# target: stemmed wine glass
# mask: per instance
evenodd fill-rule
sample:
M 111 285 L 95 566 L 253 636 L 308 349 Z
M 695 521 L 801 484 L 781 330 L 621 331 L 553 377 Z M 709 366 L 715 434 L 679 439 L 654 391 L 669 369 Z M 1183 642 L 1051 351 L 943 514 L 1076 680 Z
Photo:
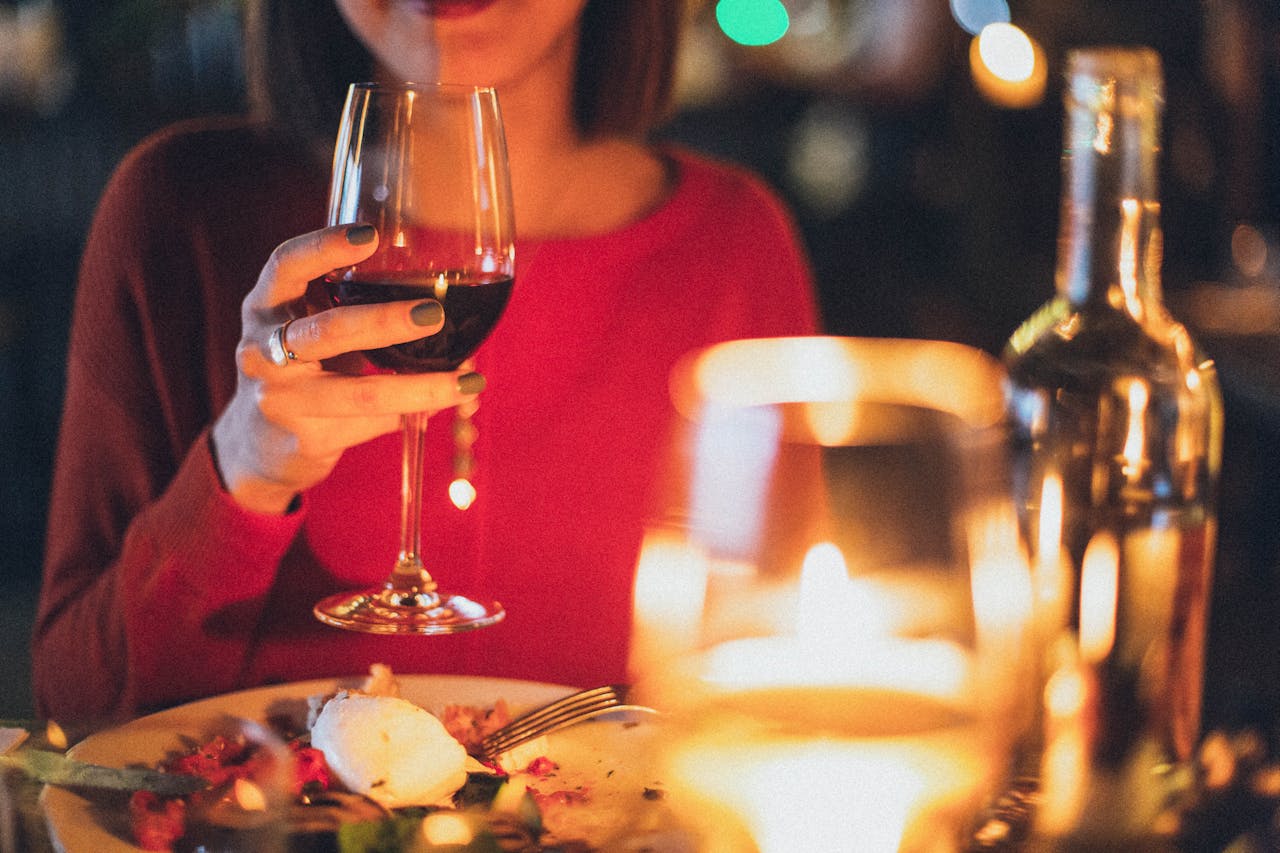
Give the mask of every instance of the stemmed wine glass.
M 335 270 L 324 278 L 329 297 L 335 306 L 433 298 L 445 306 L 445 327 L 434 336 L 363 353 L 373 368 L 398 373 L 452 371 L 470 357 L 496 325 L 509 299 L 514 279 L 514 225 L 505 138 L 496 92 L 491 88 L 441 84 L 356 84 L 349 87 L 335 148 L 327 224 L 366 222 L 377 227 L 381 239 L 375 255 L 352 267 Z M 490 625 L 504 618 L 503 606 L 440 591 L 420 556 L 423 434 L 427 415 L 418 413 L 403 416 L 401 547 L 391 575 L 382 586 L 328 597 L 314 605 L 315 617 L 328 624 L 356 631 L 384 634 L 447 634 Z

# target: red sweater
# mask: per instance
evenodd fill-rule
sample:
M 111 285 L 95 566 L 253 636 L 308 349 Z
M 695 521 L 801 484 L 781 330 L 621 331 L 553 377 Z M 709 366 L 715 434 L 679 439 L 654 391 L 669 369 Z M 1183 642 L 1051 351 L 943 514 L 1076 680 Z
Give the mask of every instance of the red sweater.
M 234 120 L 173 128 L 145 142 L 121 164 L 104 194 L 85 251 L 71 334 L 65 409 L 57 458 L 42 591 L 34 639 L 35 690 L 40 713 L 66 719 L 121 715 L 259 684 L 362 673 L 376 661 L 402 672 L 498 675 L 582 685 L 625 680 L 633 565 L 671 415 L 666 378 L 677 357 L 694 347 L 730 338 L 815 332 L 816 310 L 806 262 L 787 213 L 755 177 L 681 150 L 671 150 L 679 181 L 669 202 L 643 220 L 606 236 L 518 243 L 518 283 L 505 317 L 477 357 L 488 384 L 476 416 L 476 503 L 464 513 L 448 504 L 453 412 L 440 413 L 428 425 L 423 553 L 442 586 L 502 601 L 509 613 L 500 625 L 452 637 L 382 637 L 349 633 L 317 623 L 310 608 L 324 594 L 383 580 L 397 552 L 400 440 L 392 434 L 347 451 L 329 478 L 303 495 L 301 510 L 279 518 L 241 509 L 220 486 L 208 447 L 207 428 L 233 393 L 240 303 L 275 244 L 324 224 L 326 175 L 297 150 Z

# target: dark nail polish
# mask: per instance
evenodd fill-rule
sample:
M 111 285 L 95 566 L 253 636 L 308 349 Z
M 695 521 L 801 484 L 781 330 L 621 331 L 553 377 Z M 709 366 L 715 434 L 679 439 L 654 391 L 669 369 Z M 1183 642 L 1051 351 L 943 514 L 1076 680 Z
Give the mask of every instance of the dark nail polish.
M 443 318 L 443 307 L 438 301 L 428 300 L 416 304 L 410 311 L 410 317 L 413 323 L 420 326 L 430 326 L 437 325 Z
M 365 224 L 363 225 L 357 225 L 347 228 L 346 235 L 348 242 L 354 245 L 364 245 L 373 241 L 376 236 L 376 229 L 371 225 Z
M 471 372 L 460 375 L 457 381 L 459 393 L 467 395 L 477 394 L 484 390 L 486 383 L 485 377 L 481 373 Z

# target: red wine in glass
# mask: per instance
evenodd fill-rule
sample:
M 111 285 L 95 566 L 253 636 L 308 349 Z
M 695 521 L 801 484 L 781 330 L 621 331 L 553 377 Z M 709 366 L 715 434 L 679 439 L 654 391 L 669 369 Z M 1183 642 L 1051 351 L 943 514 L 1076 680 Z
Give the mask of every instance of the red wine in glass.
M 422 373 L 454 370 L 477 349 L 496 325 L 508 302 L 513 286 L 513 277 L 505 274 L 474 274 L 456 270 L 442 270 L 438 272 L 362 272 L 326 276 L 325 285 L 330 299 L 335 306 L 355 305 L 403 300 L 437 299 L 444 307 L 444 327 L 435 335 L 362 353 L 374 366 L 397 373 Z

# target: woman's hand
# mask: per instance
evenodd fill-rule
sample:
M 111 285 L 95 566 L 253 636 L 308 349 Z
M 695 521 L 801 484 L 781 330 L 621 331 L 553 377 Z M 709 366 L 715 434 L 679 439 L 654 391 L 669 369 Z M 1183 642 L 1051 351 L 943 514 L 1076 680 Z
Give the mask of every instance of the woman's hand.
M 318 362 L 346 353 L 415 340 L 438 332 L 443 326 L 443 308 L 434 300 L 346 306 L 306 316 L 304 297 L 308 282 L 334 269 L 357 263 L 374 253 L 378 236 L 371 225 L 329 227 L 285 241 L 274 251 L 242 305 L 242 336 L 237 348 L 238 383 L 234 395 L 211 429 L 214 457 L 224 485 L 238 503 L 259 512 L 284 512 L 299 492 L 327 477 L 345 449 L 399 428 L 402 413 L 438 411 L 473 397 L 483 388 L 482 376 L 462 371 L 408 375 L 348 375 L 325 371 Z M 287 323 L 283 337 L 276 332 Z

